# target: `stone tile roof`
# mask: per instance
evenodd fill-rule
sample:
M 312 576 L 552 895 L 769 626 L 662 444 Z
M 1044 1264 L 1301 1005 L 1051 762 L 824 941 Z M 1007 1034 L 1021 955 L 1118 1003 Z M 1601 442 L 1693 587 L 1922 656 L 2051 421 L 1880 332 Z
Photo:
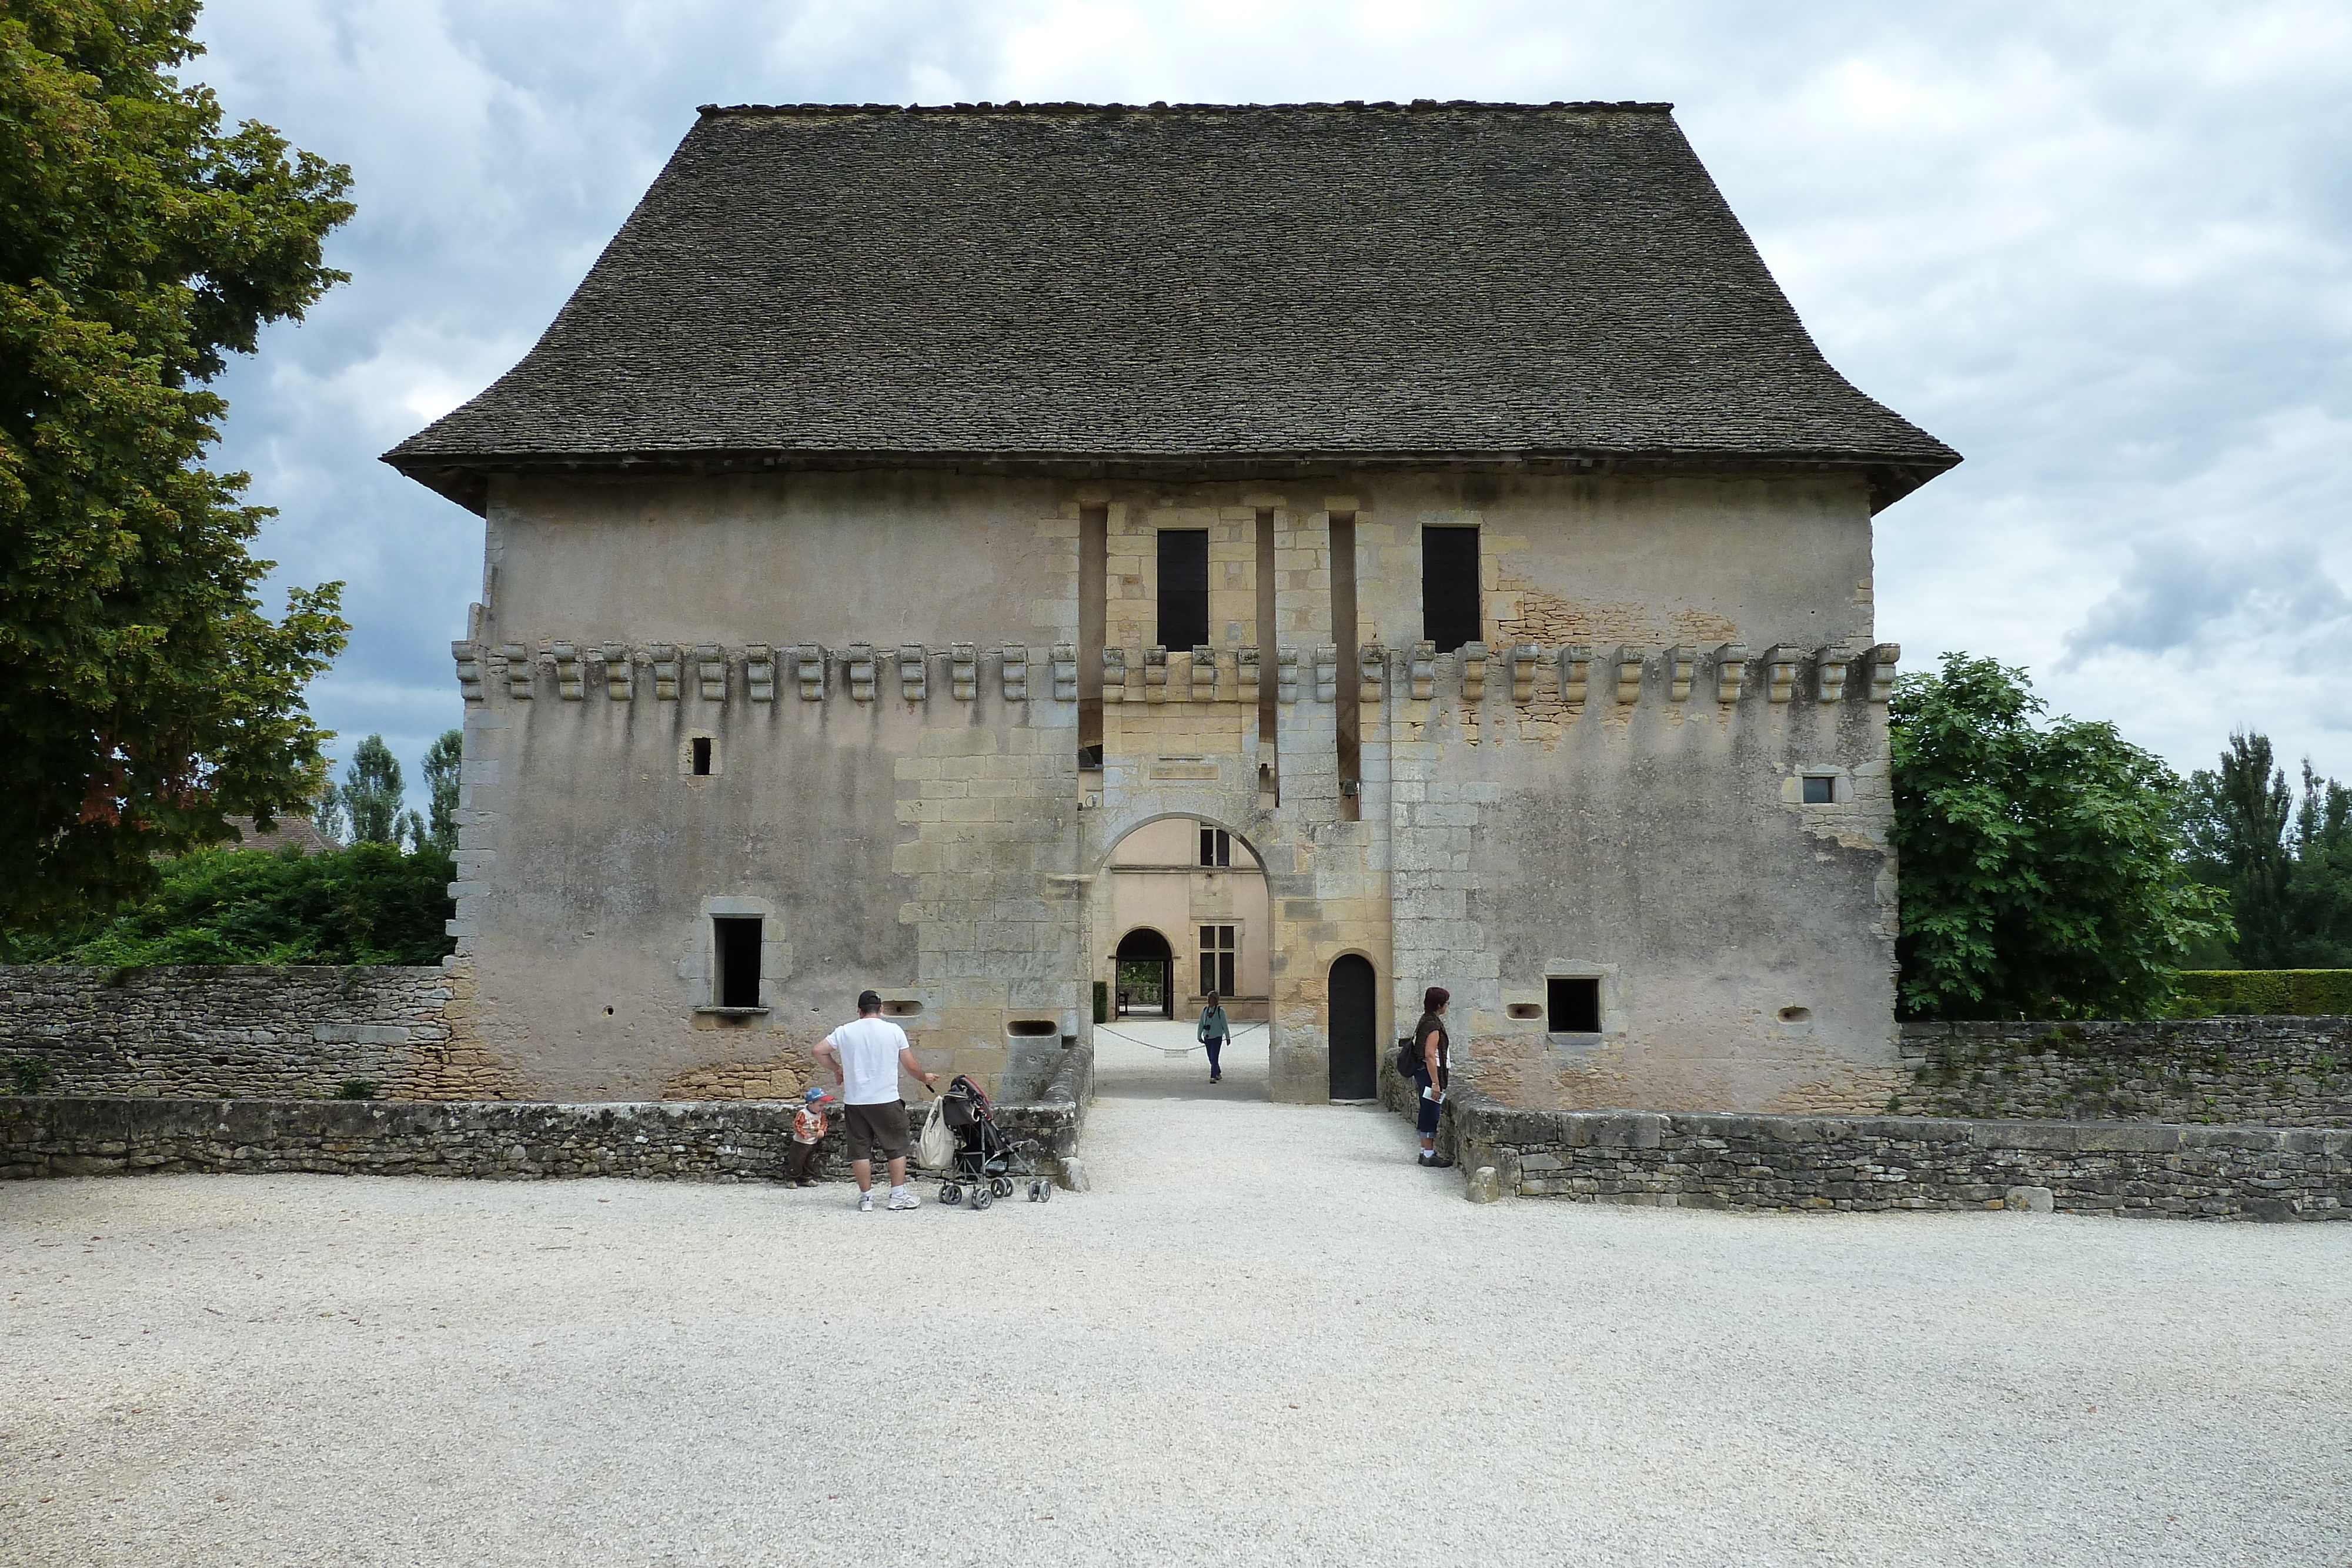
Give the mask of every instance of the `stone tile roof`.
M 478 505 L 481 473 L 540 465 L 976 459 L 1052 465 L 1076 462 L 1813 460 L 1867 466 L 1883 503 L 1958 462 L 1958 454 L 1854 389 L 1827 364 L 1663 104 L 1423 104 L 709 108 L 536 347 L 491 388 L 386 455 L 402 471 Z

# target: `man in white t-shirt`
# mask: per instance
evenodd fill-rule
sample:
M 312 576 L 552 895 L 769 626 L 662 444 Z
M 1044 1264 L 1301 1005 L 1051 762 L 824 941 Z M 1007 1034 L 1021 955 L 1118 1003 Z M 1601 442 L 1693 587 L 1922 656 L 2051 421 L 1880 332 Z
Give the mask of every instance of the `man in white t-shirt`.
M 858 1209 L 872 1210 L 872 1152 L 878 1146 L 887 1159 L 891 1186 L 887 1206 L 891 1210 L 914 1209 L 919 1201 L 906 1185 L 906 1161 L 911 1140 L 907 1109 L 898 1091 L 899 1068 L 931 1088 L 937 1076 L 921 1069 L 901 1028 L 880 1016 L 882 1003 L 877 994 L 868 989 L 857 997 L 858 1019 L 835 1030 L 816 1046 L 814 1054 L 843 1089 L 845 1133 L 854 1175 L 859 1189 Z

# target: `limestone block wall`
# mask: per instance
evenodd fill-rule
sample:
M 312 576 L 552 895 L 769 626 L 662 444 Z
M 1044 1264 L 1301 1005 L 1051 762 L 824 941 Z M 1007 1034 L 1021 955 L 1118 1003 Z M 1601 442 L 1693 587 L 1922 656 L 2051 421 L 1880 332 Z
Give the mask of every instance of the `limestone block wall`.
M 461 987 L 443 967 L 172 967 L 135 969 L 62 966 L 0 967 L 0 1059 L 33 1058 L 47 1069 L 45 1092 L 65 1095 L 282 1099 L 330 1099 L 349 1080 L 372 1081 L 386 1097 L 417 1100 L 491 1100 L 516 1097 L 522 1084 L 511 1066 L 453 1031 L 450 1011 Z
M 1913 1023 L 1903 1025 L 1901 1050 L 1911 1084 L 1900 1093 L 1903 1109 L 1941 1116 L 2305 1126 L 2352 1126 L 2352 1018 L 2255 1017 L 2144 1021 Z

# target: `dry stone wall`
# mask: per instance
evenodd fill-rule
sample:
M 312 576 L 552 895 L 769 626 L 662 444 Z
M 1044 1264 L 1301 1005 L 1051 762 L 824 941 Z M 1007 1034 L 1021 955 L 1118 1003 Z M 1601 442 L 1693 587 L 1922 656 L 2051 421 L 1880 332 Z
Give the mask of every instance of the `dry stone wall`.
M 1474 1197 L 1512 1196 L 1664 1207 L 1780 1210 L 1961 1210 L 2011 1207 L 2125 1217 L 2284 1220 L 2352 1218 L 2352 1131 L 2339 1129 L 2012 1123 L 1916 1117 L 1831 1118 L 1513 1110 L 1469 1089 L 1456 1092 L 1444 1129 Z
M 1900 1046 L 1913 1085 L 1900 1096 L 1899 1108 L 1919 1114 L 1986 1119 L 2243 1124 L 2294 1127 L 2352 1126 L 2352 1019 L 2253 1016 L 2137 1022 L 1960 1022 L 1905 1025 Z
M 47 1092 L 64 1095 L 280 1099 L 328 1099 L 350 1080 L 369 1081 L 386 1097 L 422 1100 L 494 1100 L 518 1097 L 516 1078 L 498 1059 L 468 1043 L 451 1021 L 466 981 L 441 967 L 205 966 L 138 968 L 68 966 L 0 967 L 0 1059 L 39 1062 Z

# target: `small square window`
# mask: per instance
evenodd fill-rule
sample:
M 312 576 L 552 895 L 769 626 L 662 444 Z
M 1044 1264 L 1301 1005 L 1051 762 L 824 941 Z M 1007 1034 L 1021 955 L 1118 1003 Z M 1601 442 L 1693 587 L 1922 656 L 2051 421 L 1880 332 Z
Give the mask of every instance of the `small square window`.
M 1830 775 L 1805 775 L 1801 782 L 1801 801 L 1807 804 L 1830 804 L 1835 801 L 1835 778 Z
M 1596 977 L 1553 977 L 1547 979 L 1547 1031 L 1554 1033 L 1601 1033 L 1600 980 Z

